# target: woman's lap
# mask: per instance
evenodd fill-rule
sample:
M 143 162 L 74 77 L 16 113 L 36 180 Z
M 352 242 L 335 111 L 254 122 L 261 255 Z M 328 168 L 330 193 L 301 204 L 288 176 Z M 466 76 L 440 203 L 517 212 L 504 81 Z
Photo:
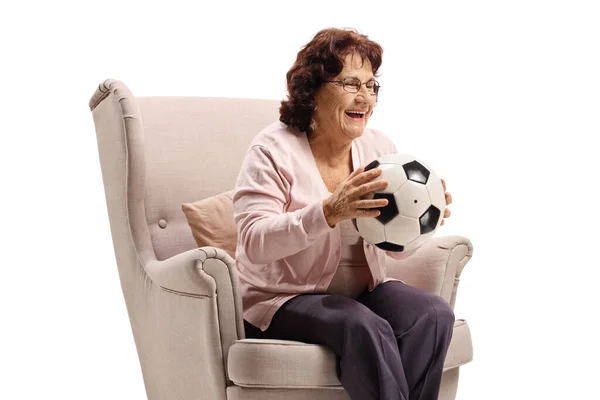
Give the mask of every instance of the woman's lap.
M 344 330 L 354 324 L 370 320 L 383 320 L 363 305 L 352 298 L 336 294 L 318 293 L 310 293 L 297 296 L 287 301 L 275 314 L 268 329 L 262 333 L 256 328 L 252 329 L 252 337 L 288 340 L 292 340 L 329 346 L 338 354 L 337 347 L 341 345 L 340 340 L 344 334 Z
M 346 333 L 363 326 L 376 327 L 383 330 L 391 329 L 397 337 L 411 328 L 418 319 L 429 313 L 453 313 L 449 305 L 439 296 L 397 281 L 389 281 L 378 286 L 372 292 L 366 291 L 356 299 L 340 295 L 323 293 L 302 294 L 289 300 L 276 312 L 268 329 L 263 332 L 246 322 L 247 337 L 292 340 L 325 345 L 330 347 L 339 354 L 337 347 L 342 345 L 341 340 Z
M 433 293 L 403 283 L 398 281 L 389 281 L 380 285 L 371 292 L 364 292 L 357 300 L 379 316 L 389 322 L 397 336 L 401 335 L 407 329 L 413 326 L 415 322 L 424 316 L 435 316 L 436 318 L 449 317 L 454 318 L 453 312 L 449 304 L 441 297 Z

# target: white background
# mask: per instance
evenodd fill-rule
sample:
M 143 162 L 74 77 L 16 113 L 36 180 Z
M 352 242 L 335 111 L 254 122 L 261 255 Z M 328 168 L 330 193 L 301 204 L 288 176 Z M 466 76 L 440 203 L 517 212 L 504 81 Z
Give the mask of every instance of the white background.
M 382 94 L 370 124 L 391 136 L 400 150 L 420 157 L 444 177 L 454 198 L 452 216 L 438 233 L 469 236 L 475 247 L 474 256 L 463 272 L 456 308 L 457 318 L 467 318 L 473 335 L 474 361 L 461 369 L 458 400 L 555 399 L 598 398 L 598 284 L 599 163 L 597 142 L 600 132 L 600 9 L 595 1 L 447 1 L 395 2 L 319 1 L 271 2 L 103 1 L 37 1 L 0 6 L 1 131 L 0 162 L 2 197 L 0 320 L 0 399 L 145 399 L 143 382 L 118 277 L 107 216 L 94 127 L 88 102 L 98 84 L 108 78 L 120 79 L 137 95 L 176 95 L 284 98 L 285 75 L 300 48 L 324 27 L 353 27 L 383 45 Z

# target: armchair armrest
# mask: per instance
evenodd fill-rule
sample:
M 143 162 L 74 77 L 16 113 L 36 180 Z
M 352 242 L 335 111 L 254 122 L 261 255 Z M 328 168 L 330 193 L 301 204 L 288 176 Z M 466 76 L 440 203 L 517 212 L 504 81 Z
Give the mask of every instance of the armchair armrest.
M 473 247 L 471 241 L 463 236 L 451 235 L 431 239 L 413 254 L 405 259 L 397 260 L 390 257 L 386 257 L 387 271 L 387 276 L 393 278 L 401 280 L 408 284 L 437 294 L 443 298 L 454 308 L 457 288 L 463 268 L 472 257 Z
M 238 279 L 234 260 L 224 249 L 206 246 L 181 253 L 163 261 L 153 260 L 145 265 L 145 270 L 150 279 L 156 284 L 165 290 L 175 294 L 184 296 L 216 298 L 218 313 L 219 332 L 225 365 L 227 365 L 229 348 L 234 341 L 245 337 L 243 321 L 243 312 Z M 225 373 L 229 384 L 230 384 L 227 372 Z
M 147 263 L 144 268 L 148 276 L 155 284 L 168 291 L 183 295 L 197 297 L 213 297 L 219 294 L 218 300 L 220 308 L 220 312 L 224 311 L 229 313 L 228 317 L 235 316 L 238 323 L 237 329 L 241 335 L 243 328 L 241 298 L 239 294 L 239 283 L 234 259 L 223 249 L 207 246 L 180 253 L 164 261 L 153 260 Z M 230 305 L 222 304 L 222 301 L 230 302 Z
M 176 255 L 163 261 L 153 260 L 147 263 L 144 267 L 146 273 L 153 283 L 168 291 L 179 293 L 190 296 L 203 296 L 212 297 L 216 291 L 216 282 L 206 273 L 202 267 L 203 262 L 209 258 L 218 258 L 225 261 L 227 255 L 223 250 L 212 248 L 197 248 Z

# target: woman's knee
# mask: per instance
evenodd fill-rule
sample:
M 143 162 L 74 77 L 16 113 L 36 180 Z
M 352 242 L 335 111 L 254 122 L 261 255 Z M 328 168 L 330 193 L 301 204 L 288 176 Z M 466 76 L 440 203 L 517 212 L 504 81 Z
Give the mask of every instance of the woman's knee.
M 455 320 L 455 315 L 453 310 L 450 305 L 446 300 L 441 297 L 436 295 L 432 295 L 429 300 L 430 304 L 429 312 L 431 313 L 431 317 L 435 319 L 438 325 L 444 327 L 453 327 Z
M 345 334 L 353 336 L 355 338 L 359 337 L 363 340 L 369 337 L 375 338 L 388 337 L 394 338 L 394 332 L 389 322 L 372 311 L 365 307 L 353 313 L 348 314 L 344 322 L 344 326 Z
M 428 292 L 424 292 L 414 297 L 414 317 L 417 320 L 426 320 L 444 327 L 449 326 L 453 326 L 455 319 L 454 313 L 448 302 L 438 295 Z

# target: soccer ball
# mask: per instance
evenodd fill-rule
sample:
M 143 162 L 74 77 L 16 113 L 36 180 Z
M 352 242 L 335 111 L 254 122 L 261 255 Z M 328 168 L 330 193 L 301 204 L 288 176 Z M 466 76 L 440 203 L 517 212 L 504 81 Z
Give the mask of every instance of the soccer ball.
M 363 197 L 365 199 L 373 199 L 384 198 L 388 199 L 388 206 L 377 208 L 381 214 L 376 217 L 360 217 L 352 220 L 355 228 L 364 240 L 384 250 L 392 252 L 409 252 L 415 250 L 432 238 L 441 223 L 446 204 L 444 189 L 440 178 L 425 163 L 407 154 L 390 154 L 376 159 L 365 167 L 365 171 L 379 167 L 382 171 L 381 175 L 372 181 L 384 180 L 388 181 L 388 185 L 385 189 L 373 192 Z

